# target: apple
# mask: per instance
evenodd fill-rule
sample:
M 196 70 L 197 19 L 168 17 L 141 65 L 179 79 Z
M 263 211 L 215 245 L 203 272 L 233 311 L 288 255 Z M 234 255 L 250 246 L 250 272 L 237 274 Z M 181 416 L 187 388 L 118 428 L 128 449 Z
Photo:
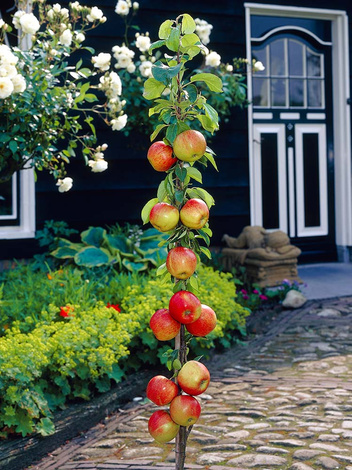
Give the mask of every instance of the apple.
M 203 135 L 199 131 L 193 130 L 187 130 L 177 135 L 173 143 L 173 151 L 177 158 L 183 161 L 189 162 L 193 162 L 201 158 L 204 154 L 206 150 L 206 141 Z
M 202 310 L 199 319 L 192 323 L 186 326 L 188 332 L 195 336 L 203 337 L 210 333 L 216 327 L 217 319 L 215 312 L 207 305 L 202 304 L 201 306 Z
M 178 279 L 187 279 L 192 276 L 196 269 L 197 263 L 197 258 L 195 254 L 191 249 L 184 247 L 175 247 L 170 250 L 167 256 L 166 263 L 167 269 L 171 275 Z
M 147 397 L 155 404 L 159 406 L 163 406 L 169 404 L 179 393 L 179 389 L 177 385 L 171 380 L 161 375 L 157 375 L 150 380 L 147 386 L 146 393 Z
M 191 395 L 199 395 L 203 393 L 207 388 L 209 384 L 210 380 L 210 374 L 207 368 L 201 363 L 197 361 L 192 360 L 185 363 L 177 376 L 178 384 L 182 389 L 185 392 Z
M 181 326 L 179 322 L 177 321 L 170 315 L 169 310 L 164 308 L 156 311 L 152 316 L 149 323 L 152 330 L 156 338 L 160 341 L 167 341 L 176 337 L 180 330 Z
M 158 410 L 153 413 L 150 418 L 148 424 L 148 430 L 151 435 L 157 442 L 161 443 L 165 443 L 170 441 L 175 438 L 179 430 L 180 426 L 173 421 L 169 413 L 162 410 Z
M 166 171 L 174 165 L 177 160 L 173 156 L 173 150 L 171 146 L 167 145 L 162 141 L 157 141 L 151 145 L 148 151 L 147 156 L 148 160 L 152 166 L 155 170 L 161 172 Z
M 179 425 L 187 427 L 192 425 L 196 423 L 201 413 L 201 407 L 198 401 L 194 397 L 187 395 L 177 395 L 172 401 L 170 405 L 170 414 L 173 421 Z
M 209 218 L 209 210 L 207 205 L 202 199 L 196 198 L 192 198 L 187 201 L 181 209 L 180 213 L 180 217 L 182 224 L 189 228 L 196 229 L 201 229 L 207 222 Z
M 201 313 L 201 303 L 197 297 L 192 293 L 188 291 L 179 291 L 172 296 L 169 303 L 169 312 L 172 317 L 177 321 L 183 324 L 188 324 L 196 321 L 200 317 Z
M 156 203 L 151 210 L 149 218 L 151 223 L 153 227 L 162 232 L 167 232 L 175 228 L 179 221 L 179 212 L 177 208 L 169 204 L 164 202 Z

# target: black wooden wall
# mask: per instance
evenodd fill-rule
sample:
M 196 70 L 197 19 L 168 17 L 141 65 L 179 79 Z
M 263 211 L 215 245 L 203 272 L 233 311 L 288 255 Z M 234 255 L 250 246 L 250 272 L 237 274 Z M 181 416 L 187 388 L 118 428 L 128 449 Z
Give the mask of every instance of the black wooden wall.
M 146 158 L 146 153 L 150 144 L 147 138 L 136 135 L 127 138 L 120 132 L 113 132 L 102 127 L 100 134 L 101 143 L 106 142 L 110 145 L 105 155 L 110 167 L 105 173 L 94 174 L 79 161 L 73 163 L 69 169 L 74 178 L 74 186 L 68 193 L 60 194 L 50 176 L 42 174 L 38 175 L 36 198 L 37 227 L 41 228 L 46 219 L 64 220 L 74 227 L 83 229 L 90 225 L 104 225 L 119 222 L 141 223 L 140 211 L 145 202 L 155 195 L 156 189 L 163 176 L 152 169 Z M 215 197 L 216 205 L 212 208 L 210 223 L 214 232 L 213 245 L 220 245 L 223 233 L 237 235 L 245 225 L 250 224 L 249 205 L 249 187 L 247 117 L 246 111 L 235 108 L 229 122 L 222 125 L 211 145 L 217 155 L 219 173 L 209 167 L 204 176 L 204 187 Z M 223 62 L 231 62 L 232 57 L 245 57 L 245 15 L 244 2 L 240 0 L 222 0 L 217 2 L 206 0 L 168 2 L 161 0 L 140 0 L 140 9 L 136 20 L 143 31 L 149 31 L 152 40 L 157 38 L 158 27 L 162 21 L 186 12 L 192 15 L 206 20 L 213 25 L 210 47 L 221 55 Z M 83 3 L 100 7 L 109 20 L 90 35 L 90 43 L 98 51 L 110 52 L 113 45 L 122 43 L 123 23 L 121 19 L 114 11 L 116 4 L 115 0 L 88 0 Z M 352 13 L 352 4 L 350 0 L 294 0 L 290 2 L 282 1 L 260 1 L 256 3 L 292 4 L 302 7 L 341 9 L 347 11 L 351 21 Z M 16 256 L 29 256 L 37 245 L 32 241 L 24 240 L 19 243 L 2 241 L 0 245 L 0 258 Z

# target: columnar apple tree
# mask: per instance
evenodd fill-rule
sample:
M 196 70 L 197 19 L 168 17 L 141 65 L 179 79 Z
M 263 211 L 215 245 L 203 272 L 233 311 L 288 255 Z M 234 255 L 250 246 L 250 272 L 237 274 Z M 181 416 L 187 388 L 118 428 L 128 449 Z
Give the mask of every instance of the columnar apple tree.
M 167 261 L 157 269 L 157 275 L 163 277 L 165 282 L 174 282 L 173 294 L 168 305 L 154 313 L 150 321 L 150 327 L 159 341 L 167 341 L 175 338 L 175 349 L 167 351 L 167 365 L 171 377 L 157 376 L 151 379 L 147 388 L 147 397 L 158 406 L 169 405 L 168 411 L 161 409 L 154 412 L 149 421 L 149 431 L 155 440 L 162 443 L 168 442 L 176 437 L 176 470 L 184 469 L 187 439 L 193 425 L 197 420 L 201 412 L 199 401 L 194 397 L 204 392 L 209 385 L 210 375 L 206 367 L 197 359 L 187 360 L 189 349 L 188 345 L 193 336 L 205 336 L 216 327 L 216 315 L 210 306 L 203 305 L 197 296 L 200 282 L 197 273 L 201 253 L 210 258 L 209 244 L 212 233 L 208 225 L 209 210 L 214 203 L 212 196 L 197 183 L 202 184 L 202 175 L 200 170 L 210 163 L 216 168 L 214 153 L 207 145 L 202 133 L 192 128 L 192 122 L 199 121 L 205 130 L 212 132 L 218 128 L 218 113 L 209 104 L 196 85 L 203 81 L 212 92 L 222 92 L 222 80 L 211 73 L 200 73 L 187 77 L 187 63 L 200 53 L 204 47 L 195 32 L 195 22 L 189 14 L 183 14 L 174 20 L 168 20 L 161 24 L 159 31 L 159 40 L 151 45 L 151 50 L 162 48 L 164 58 L 154 64 L 152 71 L 153 76 L 145 82 L 144 97 L 154 102 L 148 116 L 158 115 L 159 122 L 151 136 L 151 142 L 163 133 L 163 139 L 155 142 L 150 146 L 147 157 L 154 170 L 167 173 L 158 188 L 156 197 L 147 202 L 142 211 L 143 223 L 149 222 L 160 231 L 169 233 Z

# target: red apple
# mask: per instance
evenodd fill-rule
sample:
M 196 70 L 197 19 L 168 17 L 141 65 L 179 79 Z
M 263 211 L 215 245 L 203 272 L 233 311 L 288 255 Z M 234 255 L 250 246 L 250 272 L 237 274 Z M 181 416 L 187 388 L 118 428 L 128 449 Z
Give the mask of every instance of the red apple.
M 216 327 L 217 319 L 215 312 L 207 305 L 201 304 L 202 309 L 201 314 L 198 320 L 186 326 L 188 332 L 195 336 L 203 337 L 210 333 Z
M 181 326 L 179 322 L 177 321 L 170 315 L 169 310 L 164 308 L 156 311 L 152 316 L 150 320 L 150 327 L 156 337 L 159 341 L 167 341 L 176 337 L 179 332 Z
M 166 265 L 167 269 L 171 275 L 178 279 L 186 279 L 193 275 L 196 269 L 197 263 L 197 258 L 195 254 L 191 249 L 184 247 L 175 247 L 169 251 L 166 261 Z
M 179 212 L 177 208 L 169 204 L 164 202 L 156 203 L 151 210 L 150 215 L 150 221 L 154 228 L 162 232 L 166 232 L 171 230 L 175 228 L 179 221 Z
M 207 205 L 202 199 L 194 198 L 187 201 L 182 208 L 180 212 L 180 218 L 182 223 L 186 226 L 193 229 L 201 229 L 207 222 L 209 218 L 209 210 Z
M 178 383 L 182 390 L 187 393 L 191 395 L 199 395 L 204 392 L 207 388 L 209 384 L 210 380 L 210 374 L 207 368 L 201 363 L 197 361 L 189 361 L 184 364 L 177 377 Z
M 162 141 L 157 141 L 151 145 L 148 151 L 147 157 L 153 168 L 157 171 L 161 172 L 166 171 L 174 165 L 177 160 L 173 156 L 173 149 Z
M 201 412 L 201 407 L 198 401 L 194 397 L 187 395 L 177 395 L 172 401 L 170 405 L 170 414 L 173 421 L 182 426 L 186 426 L 187 427 L 195 424 L 199 417 Z
M 177 385 L 171 380 L 163 376 L 159 375 L 152 378 L 149 382 L 147 386 L 146 393 L 147 397 L 155 404 L 159 406 L 163 406 L 168 404 L 179 394 L 179 389 Z
M 153 413 L 150 418 L 148 424 L 148 430 L 151 435 L 157 442 L 161 443 L 165 443 L 170 441 L 175 438 L 179 430 L 179 425 L 174 422 L 171 418 L 169 413 L 162 410 L 158 410 Z
M 177 158 L 181 160 L 189 162 L 193 162 L 201 158 L 204 154 L 206 150 L 206 141 L 203 135 L 199 131 L 193 130 L 187 130 L 176 136 L 173 145 L 173 151 Z
M 169 312 L 172 317 L 177 321 L 183 324 L 187 324 L 191 323 L 195 321 L 200 317 L 201 313 L 201 303 L 197 297 L 192 293 L 188 291 L 179 291 L 172 296 L 169 303 Z

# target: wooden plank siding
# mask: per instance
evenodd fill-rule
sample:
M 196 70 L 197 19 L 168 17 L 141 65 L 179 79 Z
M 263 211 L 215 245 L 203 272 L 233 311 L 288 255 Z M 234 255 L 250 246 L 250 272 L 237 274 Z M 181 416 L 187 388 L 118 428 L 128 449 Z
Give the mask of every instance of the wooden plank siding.
M 89 168 L 85 168 L 80 157 L 69 166 L 69 175 L 74 177 L 74 187 L 67 194 L 59 194 L 53 181 L 49 175 L 39 174 L 36 191 L 36 206 L 37 228 L 41 228 L 46 219 L 64 220 L 74 227 L 82 230 L 90 225 L 110 225 L 118 222 L 141 223 L 139 214 L 142 207 L 148 199 L 155 196 L 157 186 L 163 176 L 152 169 L 145 156 L 149 145 L 148 139 L 133 135 L 127 138 L 120 133 L 101 128 L 99 143 L 108 143 L 109 147 L 105 154 L 110 166 L 106 172 L 99 174 L 92 174 Z M 248 135 L 246 110 L 235 108 L 229 122 L 223 124 L 211 145 L 217 155 L 219 174 L 209 166 L 204 175 L 204 187 L 215 197 L 216 205 L 211 211 L 210 225 L 214 232 L 213 245 L 220 245 L 223 233 L 237 235 L 245 225 L 250 224 L 249 201 Z M 184 12 L 206 20 L 213 25 L 210 47 L 221 55 L 223 62 L 231 62 L 232 57 L 245 57 L 245 15 L 244 2 L 240 0 L 223 0 L 219 2 L 203 0 L 168 2 L 161 0 L 139 0 L 140 8 L 136 20 L 142 32 L 149 31 L 152 41 L 157 38 L 158 25 L 163 21 Z M 95 5 L 101 8 L 108 19 L 106 23 L 90 33 L 89 43 L 98 51 L 110 52 L 113 45 L 123 43 L 123 22 L 114 11 L 116 4 L 116 0 L 81 0 L 88 5 Z M 347 11 L 351 27 L 352 11 L 352 0 L 291 0 L 290 4 L 301 7 L 339 9 Z M 0 258 L 17 256 L 17 245 L 13 242 L 1 241 L 0 246 Z M 32 254 L 35 244 L 30 240 L 22 240 L 21 247 L 24 256 Z M 287 0 L 259 1 L 256 3 L 269 4 L 288 5 Z M 350 35 L 350 54 L 352 48 Z

